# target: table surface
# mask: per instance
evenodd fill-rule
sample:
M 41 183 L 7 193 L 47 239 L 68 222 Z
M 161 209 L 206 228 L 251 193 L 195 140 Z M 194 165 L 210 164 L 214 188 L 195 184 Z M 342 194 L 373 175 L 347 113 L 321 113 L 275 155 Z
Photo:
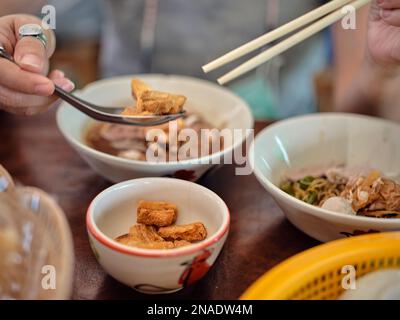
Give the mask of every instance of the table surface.
M 149 296 L 138 293 L 119 283 L 105 273 L 95 259 L 90 248 L 85 228 L 85 214 L 90 201 L 100 192 L 111 184 L 95 173 L 64 140 L 57 128 L 54 110 L 31 118 L 19 117 L 0 113 L 0 162 L 13 176 L 16 181 L 26 185 L 36 186 L 47 191 L 56 199 L 65 212 L 71 227 L 75 246 L 75 270 L 73 299 L 145 299 Z M 236 299 L 259 277 L 272 267 L 295 254 L 318 244 L 318 242 L 305 235 L 290 224 L 274 201 L 253 176 L 235 176 L 233 165 L 225 165 L 202 178 L 199 183 L 216 192 L 227 204 L 231 212 L 231 227 L 230 234 L 223 250 L 214 266 L 206 276 L 196 284 L 173 294 L 150 297 L 157 299 Z M 256 132 L 266 126 L 268 122 L 256 122 Z

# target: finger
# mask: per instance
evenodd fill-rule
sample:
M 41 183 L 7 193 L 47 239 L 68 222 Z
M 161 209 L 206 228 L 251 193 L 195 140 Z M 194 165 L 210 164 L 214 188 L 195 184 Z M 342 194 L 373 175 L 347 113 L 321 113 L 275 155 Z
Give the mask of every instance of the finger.
M 43 112 L 53 105 L 57 101 L 57 97 L 53 96 L 49 97 L 42 97 L 26 94 L 24 94 L 14 91 L 0 85 L 0 107 L 5 110 L 12 113 L 20 115 L 31 115 Z M 74 86 L 72 82 L 68 79 L 64 77 L 64 74 L 60 71 L 56 70 L 49 74 L 49 78 L 58 86 L 69 92 L 73 90 Z
M 0 85 L 12 90 L 23 93 L 28 94 L 44 96 L 50 96 L 54 91 L 54 85 L 51 80 L 46 77 L 42 75 L 22 70 L 20 67 L 9 61 L 4 59 L 0 59 Z
M 39 113 L 48 108 L 57 98 L 51 97 L 43 97 L 25 94 L 14 91 L 0 85 L 0 107 L 5 110 L 11 113 L 19 115 L 31 115 Z
M 53 107 L 57 106 L 61 101 L 59 98 L 53 95 L 52 97 L 47 98 L 47 101 L 45 101 L 38 107 L 33 106 L 25 108 L 23 111 L 23 115 L 27 115 L 28 116 L 42 113 Z M 67 92 L 71 92 L 75 87 L 72 81 L 64 77 L 64 72 L 56 70 L 51 73 L 49 77 L 53 78 L 54 84 L 60 87 Z M 60 76 L 62 78 L 57 78 Z
M 56 69 L 54 70 L 49 74 L 48 78 L 54 81 L 55 80 L 65 78 L 65 73 L 63 71 Z
M 381 19 L 383 20 L 388 24 L 393 26 L 400 27 L 400 9 L 390 10 L 382 9 L 380 13 Z
M 24 37 L 16 43 L 14 51 L 14 60 L 19 64 L 21 68 L 28 71 L 37 73 L 45 75 L 48 71 L 49 65 L 49 61 L 45 47 L 42 42 L 38 39 L 33 37 Z
M 377 2 L 380 8 L 385 9 L 400 9 L 400 1 L 398 0 L 377 0 Z
M 49 79 L 53 81 L 53 83 L 61 88 L 65 91 L 70 92 L 74 90 L 75 86 L 73 82 L 70 79 L 66 78 L 63 72 L 59 70 L 53 70 L 49 75 Z
M 21 26 L 31 23 L 41 25 L 41 21 L 37 17 L 26 15 L 18 16 L 14 19 L 14 29 L 17 42 L 14 49 L 14 58 L 21 67 L 26 70 L 39 73 L 46 74 L 48 70 L 49 59 L 54 52 L 55 48 L 55 38 L 52 30 L 43 30 L 48 42 L 45 47 L 42 41 L 34 37 L 27 37 L 19 38 L 19 30 Z

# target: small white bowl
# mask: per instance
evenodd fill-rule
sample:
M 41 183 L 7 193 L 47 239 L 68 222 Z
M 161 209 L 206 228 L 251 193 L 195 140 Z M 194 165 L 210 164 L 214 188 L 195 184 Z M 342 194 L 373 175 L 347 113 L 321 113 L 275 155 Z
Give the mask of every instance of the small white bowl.
M 245 130 L 253 128 L 254 121 L 249 106 L 240 98 L 225 88 L 208 81 L 182 76 L 149 74 L 112 78 L 95 82 L 87 86 L 78 95 L 84 99 L 99 105 L 112 106 L 126 106 L 135 104 L 131 94 L 130 82 L 132 78 L 140 78 L 154 88 L 164 91 L 182 94 L 189 98 L 184 108 L 189 112 L 195 112 L 201 115 L 211 124 L 216 127 Z M 96 172 L 110 181 L 119 182 L 135 178 L 165 176 L 181 178 L 188 180 L 195 181 L 222 159 L 233 152 L 236 148 L 240 148 L 246 136 L 244 135 L 242 140 L 232 143 L 227 140 L 224 150 L 205 157 L 177 162 L 159 163 L 151 163 L 144 161 L 138 161 L 121 158 L 98 151 L 88 146 L 85 140 L 85 136 L 88 127 L 93 121 L 66 103 L 62 103 L 57 113 L 57 124 L 63 135 L 72 146 Z
M 258 180 L 277 202 L 291 223 L 310 236 L 323 242 L 365 233 L 392 231 L 400 230 L 400 219 L 382 219 L 347 215 L 324 210 L 299 200 L 283 192 L 278 186 L 284 176 L 292 171 L 315 166 L 325 167 L 337 165 L 360 166 L 365 166 L 381 170 L 386 175 L 398 181 L 400 174 L 400 126 L 392 122 L 365 116 L 348 114 L 333 113 L 329 114 L 317 114 L 298 117 L 279 122 L 266 128 L 257 136 L 250 148 L 250 161 Z
M 108 273 L 117 280 L 141 292 L 150 294 L 171 293 L 201 278 L 215 262 L 223 246 L 228 235 L 230 217 L 228 208 L 221 198 L 208 189 L 194 183 L 182 180 L 167 178 L 143 178 L 127 181 L 113 186 L 100 193 L 92 202 L 87 213 L 87 228 L 91 245 L 94 253 L 99 262 Z M 177 224 L 185 224 L 198 221 L 203 223 L 207 230 L 207 238 L 203 241 L 184 247 L 174 249 L 158 250 L 144 249 L 125 246 L 113 240 L 118 236 L 128 233 L 130 226 L 136 224 L 136 210 L 139 200 L 161 200 L 173 203 L 178 206 L 178 215 Z

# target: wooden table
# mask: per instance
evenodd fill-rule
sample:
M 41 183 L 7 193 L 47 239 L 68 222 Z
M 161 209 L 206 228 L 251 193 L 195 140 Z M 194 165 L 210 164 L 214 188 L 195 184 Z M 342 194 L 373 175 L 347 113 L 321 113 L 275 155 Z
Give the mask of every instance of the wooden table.
M 31 118 L 17 117 L 0 112 L 0 163 L 6 167 L 17 181 L 23 184 L 36 186 L 45 190 L 55 197 L 67 215 L 73 234 L 76 261 L 73 299 L 144 299 L 149 296 L 138 293 L 114 280 L 103 271 L 96 261 L 89 246 L 85 224 L 85 214 L 90 201 L 100 192 L 111 184 L 94 173 L 62 137 L 56 126 L 54 110 L 45 114 Z M 251 283 L 272 267 L 289 257 L 319 243 L 292 227 L 274 201 L 253 176 L 235 176 L 233 165 L 224 165 L 199 182 L 214 191 L 224 199 L 231 211 L 231 226 L 230 235 L 222 252 L 214 267 L 200 282 L 177 293 L 159 297 L 165 299 L 237 299 Z M 259 122 L 255 125 L 257 132 L 265 126 L 267 122 Z

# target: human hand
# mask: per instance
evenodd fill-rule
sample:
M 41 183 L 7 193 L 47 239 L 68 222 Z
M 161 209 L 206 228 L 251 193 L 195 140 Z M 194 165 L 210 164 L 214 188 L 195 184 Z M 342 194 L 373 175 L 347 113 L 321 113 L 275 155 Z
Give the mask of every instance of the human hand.
M 380 66 L 387 67 L 400 66 L 400 0 L 374 0 L 371 6 L 368 30 L 368 52 L 371 59 Z
M 57 99 L 53 94 L 56 85 L 69 92 L 74 89 L 74 84 L 64 76 L 63 72 L 59 70 L 53 70 L 48 75 L 49 67 L 49 60 L 55 49 L 55 38 L 54 33 L 50 30 L 43 30 L 48 40 L 46 48 L 41 41 L 33 37 L 27 37 L 19 38 L 19 29 L 22 25 L 32 23 L 41 25 L 41 21 L 37 17 L 19 14 L 0 17 L 0 43 L 8 53 L 12 55 L 17 65 L 5 59 L 0 58 L 0 109 L 2 109 L 15 114 L 30 115 L 36 114 L 46 110 L 56 103 Z

